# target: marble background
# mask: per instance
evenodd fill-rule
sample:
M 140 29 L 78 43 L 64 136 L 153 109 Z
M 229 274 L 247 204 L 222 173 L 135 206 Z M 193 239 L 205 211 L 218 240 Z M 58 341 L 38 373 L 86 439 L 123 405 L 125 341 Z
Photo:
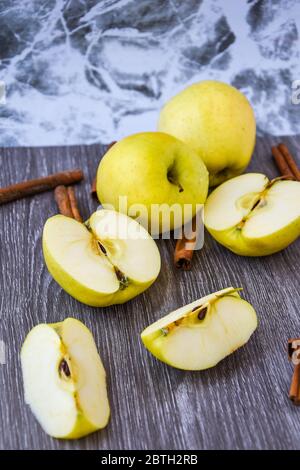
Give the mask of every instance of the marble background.
M 6 85 L 6 102 L 0 105 L 0 145 L 40 145 L 109 142 L 134 132 L 155 129 L 159 109 L 166 100 L 187 85 L 200 80 L 210 78 L 223 80 L 238 87 L 248 96 L 254 107 L 260 133 L 270 133 L 275 135 L 300 133 L 300 105 L 291 104 L 292 81 L 300 78 L 299 43 L 300 21 L 300 0 L 294 0 L 104 0 L 0 0 L 0 78 Z

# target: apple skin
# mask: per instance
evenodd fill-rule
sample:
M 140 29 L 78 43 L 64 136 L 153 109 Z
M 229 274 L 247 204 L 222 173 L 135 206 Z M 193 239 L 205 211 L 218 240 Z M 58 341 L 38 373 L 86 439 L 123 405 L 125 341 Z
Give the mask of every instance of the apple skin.
M 123 208 L 119 206 L 119 196 L 127 196 L 128 208 L 135 204 L 143 204 L 148 210 L 148 218 L 139 217 L 138 221 L 153 235 L 161 233 L 162 229 L 161 223 L 156 220 L 151 220 L 151 204 L 166 204 L 170 206 L 177 203 L 182 207 L 186 204 L 192 204 L 192 212 L 191 219 L 197 211 L 196 205 L 205 203 L 208 191 L 208 172 L 203 162 L 194 151 L 174 137 L 163 133 L 155 132 L 147 132 L 129 136 L 118 142 L 111 147 L 100 162 L 97 174 L 97 194 L 100 201 L 104 206 L 107 204 L 112 205 L 114 209 L 122 212 Z M 170 182 L 167 177 L 170 167 L 174 168 L 174 176 L 184 190 L 180 191 L 178 186 Z M 181 219 L 179 223 L 171 219 L 170 230 L 177 228 L 183 224 Z M 133 216 L 128 211 L 128 215 Z
M 245 170 L 251 158 L 255 143 L 256 128 L 255 117 L 251 105 L 245 96 L 235 88 L 223 82 L 207 80 L 192 85 L 185 89 L 170 100 L 162 109 L 159 119 L 158 130 L 173 135 L 193 148 L 204 162 L 209 172 L 209 178 L 210 186 L 216 186 L 224 181 L 240 174 Z
M 286 248 L 300 236 L 300 219 L 291 223 L 274 234 L 255 240 L 248 241 L 249 239 L 245 240 L 240 231 L 232 229 L 231 233 L 228 229 L 221 232 L 216 231 L 206 226 L 207 229 L 214 239 L 237 255 L 253 257 L 266 256 L 276 253 Z
M 81 438 L 87 435 L 99 430 L 100 429 L 96 427 L 88 420 L 86 418 L 81 412 L 77 416 L 77 420 L 75 425 L 71 433 L 64 437 L 54 436 L 55 437 L 59 439 L 62 439 L 73 440 Z M 104 427 L 108 424 L 109 418 L 108 416 L 107 422 Z
M 127 288 L 110 294 L 100 293 L 82 284 L 73 277 L 64 268 L 51 254 L 47 246 L 45 234 L 47 230 L 47 226 L 56 218 L 65 217 L 59 214 L 49 218 L 46 222 L 44 227 L 43 234 L 42 245 L 45 262 L 49 272 L 59 285 L 70 295 L 77 300 L 89 306 L 96 307 L 104 307 L 116 304 L 121 304 L 127 302 L 146 290 L 155 282 L 156 278 L 155 278 L 148 282 L 140 283 L 137 281 L 131 282 Z M 74 220 L 74 223 L 80 223 Z

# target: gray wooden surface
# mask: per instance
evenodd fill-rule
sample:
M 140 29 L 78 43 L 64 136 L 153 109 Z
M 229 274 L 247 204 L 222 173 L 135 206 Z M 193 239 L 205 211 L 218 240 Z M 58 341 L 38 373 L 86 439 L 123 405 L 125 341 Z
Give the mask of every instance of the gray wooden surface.
M 122 306 L 114 306 L 103 309 L 90 308 L 79 303 L 62 290 L 50 276 L 43 261 L 41 239 L 43 224 L 56 210 L 53 194 L 49 192 L 0 207 L 0 246 L 1 252 L 0 275 L 1 328 L 0 337 L 6 344 L 6 364 L 0 366 L 0 448 L 17 449 L 273 449 L 300 448 L 300 408 L 293 406 L 287 398 L 293 368 L 286 358 L 286 344 L 289 337 L 300 336 L 300 318 L 299 269 L 300 239 L 282 253 L 259 259 L 238 257 L 216 243 L 206 234 L 205 248 L 195 255 L 192 272 L 177 272 L 172 265 L 174 241 L 162 241 L 158 243 L 162 257 L 162 270 L 157 282 L 141 296 Z M 42 430 L 24 401 L 19 352 L 26 334 L 36 323 L 61 321 L 68 316 L 73 316 L 83 321 L 92 331 L 107 371 L 111 413 L 111 420 L 106 429 L 76 441 L 61 441 L 50 438 Z M 168 312 L 209 293 L 231 285 L 244 287 L 243 296 L 252 303 L 259 317 L 259 327 L 247 345 L 210 370 L 202 372 L 185 372 L 174 369 L 157 361 L 142 346 L 139 335 L 146 326 Z M 76 167 L 84 168 L 86 179 L 76 189 L 82 214 L 87 217 L 98 205 L 90 196 L 90 184 L 103 148 L 96 145 L 88 147 L 80 146 L 65 148 L 9 148 L 1 150 L 0 182 L 2 186 L 22 180 Z M 278 175 L 270 155 L 271 144 L 280 140 L 266 137 L 258 140 L 250 170 L 264 172 L 270 177 Z M 283 138 L 286 143 L 300 160 L 300 138 Z

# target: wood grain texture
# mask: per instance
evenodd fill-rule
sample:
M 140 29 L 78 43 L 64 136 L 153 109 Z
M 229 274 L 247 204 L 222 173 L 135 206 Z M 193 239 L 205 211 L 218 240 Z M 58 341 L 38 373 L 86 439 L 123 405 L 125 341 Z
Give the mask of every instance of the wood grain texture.
M 288 449 L 300 449 L 300 409 L 292 405 L 287 397 L 293 368 L 287 359 L 286 348 L 288 337 L 300 336 L 300 317 L 299 270 L 300 244 L 299 240 L 282 252 L 265 258 L 248 258 L 236 256 L 218 244 L 206 233 L 205 247 L 194 255 L 192 272 L 177 272 L 172 263 L 175 242 L 162 240 L 158 243 L 162 258 L 162 269 L 158 281 L 146 292 L 125 305 L 105 308 L 90 308 L 79 303 L 62 290 L 48 273 L 43 260 L 41 245 L 42 228 L 47 218 L 57 212 L 52 191 L 8 204 L 0 208 L 0 250 L 1 327 L 0 338 L 6 343 L 6 365 L 0 365 L 1 398 L 0 403 L 0 448 L 5 449 Z M 106 429 L 77 441 L 61 441 L 50 438 L 41 429 L 24 400 L 19 354 L 22 343 L 29 330 L 38 323 L 62 321 L 66 316 L 73 316 L 84 322 L 92 331 L 107 371 L 111 413 L 111 421 Z M 247 345 L 223 361 L 215 368 L 202 372 L 183 372 L 164 365 L 152 357 L 142 346 L 139 335 L 146 326 L 170 311 L 209 293 L 231 285 L 244 287 L 243 296 L 252 303 L 259 316 L 259 327 Z M 75 167 L 84 168 L 86 179 L 75 188 L 79 201 L 80 211 L 85 219 L 98 205 L 90 194 L 90 187 L 103 147 L 95 145 L 64 148 L 9 148 L 1 150 L 0 160 L 1 164 L 0 185 L 4 186 L 28 178 L 32 178 Z M 271 158 L 271 145 L 282 139 L 266 137 L 258 140 L 254 157 L 248 170 L 264 172 L 270 177 L 279 175 Z M 283 138 L 295 155 L 300 165 L 300 138 Z

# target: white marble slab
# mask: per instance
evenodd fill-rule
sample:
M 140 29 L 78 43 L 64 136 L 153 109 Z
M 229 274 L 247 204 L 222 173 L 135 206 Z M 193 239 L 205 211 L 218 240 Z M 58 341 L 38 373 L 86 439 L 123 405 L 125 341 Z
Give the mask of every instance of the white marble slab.
M 36 1 L 2 0 L 0 7 L 0 79 L 5 82 L 7 93 L 6 104 L 0 106 L 0 145 L 40 145 L 109 142 L 134 132 L 156 129 L 158 110 L 167 99 L 191 83 L 208 78 L 222 80 L 238 87 L 247 95 L 254 107 L 260 133 L 282 134 L 295 134 L 300 132 L 300 104 L 292 104 L 292 82 L 300 78 L 299 43 L 300 2 L 296 0 L 254 0 L 239 2 L 235 0 L 102 0 L 46 0 Z

